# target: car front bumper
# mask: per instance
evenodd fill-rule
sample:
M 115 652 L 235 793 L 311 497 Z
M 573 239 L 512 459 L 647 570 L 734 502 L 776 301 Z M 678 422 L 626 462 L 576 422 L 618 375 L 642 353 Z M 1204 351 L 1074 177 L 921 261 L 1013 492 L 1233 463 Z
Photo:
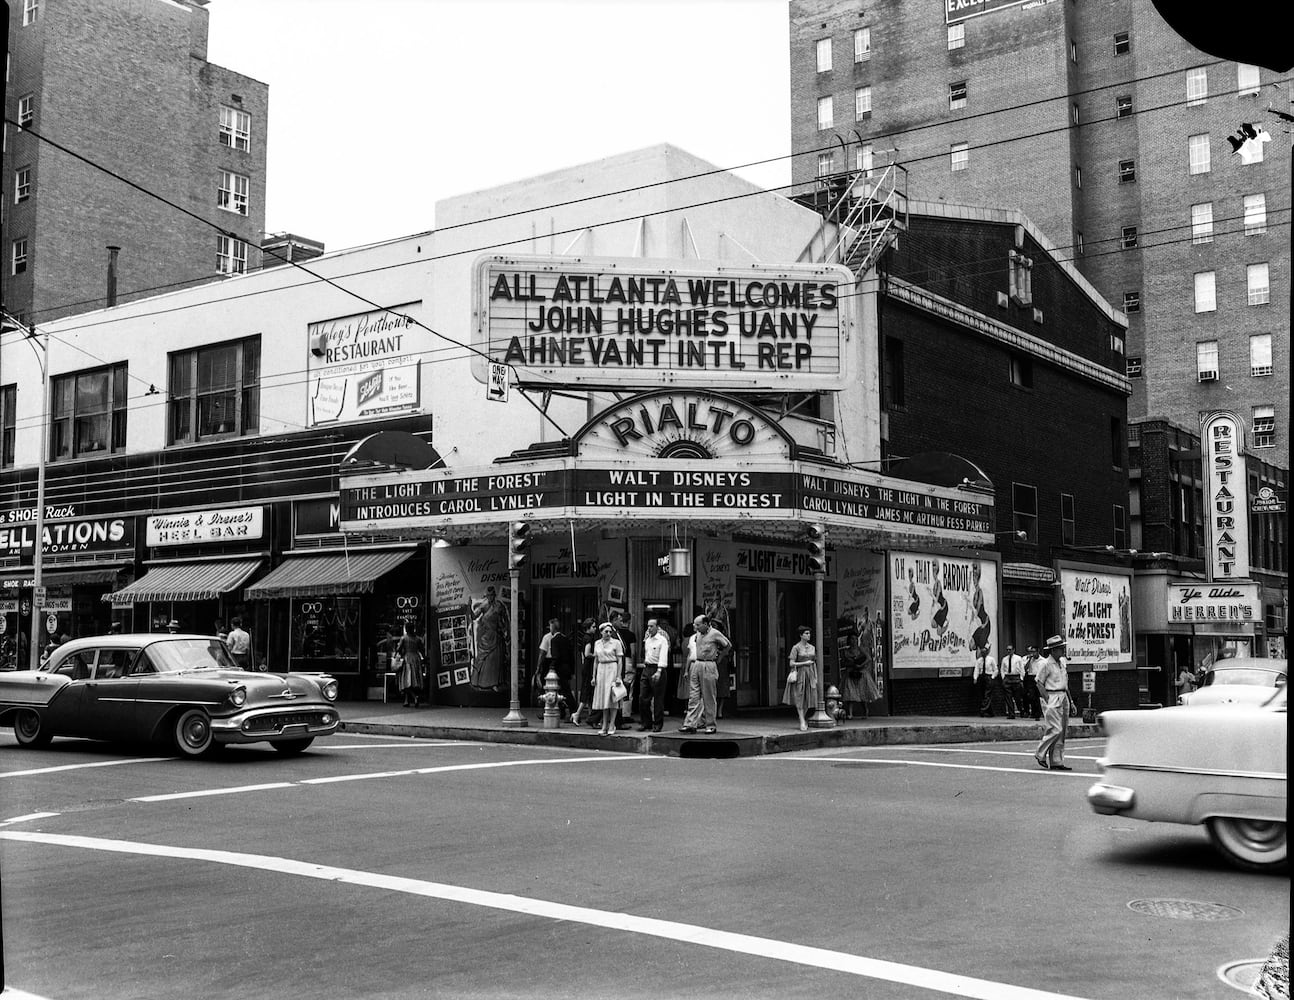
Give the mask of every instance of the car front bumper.
M 252 709 L 224 718 L 212 718 L 211 723 L 214 740 L 222 744 L 243 744 L 279 739 L 300 739 L 331 735 L 339 728 L 340 718 L 336 708 L 329 703 L 285 709 L 278 707 Z
M 1097 814 L 1112 815 L 1126 812 L 1133 807 L 1135 800 L 1134 790 L 1128 787 L 1110 784 L 1098 781 L 1087 790 L 1087 798 L 1092 808 Z

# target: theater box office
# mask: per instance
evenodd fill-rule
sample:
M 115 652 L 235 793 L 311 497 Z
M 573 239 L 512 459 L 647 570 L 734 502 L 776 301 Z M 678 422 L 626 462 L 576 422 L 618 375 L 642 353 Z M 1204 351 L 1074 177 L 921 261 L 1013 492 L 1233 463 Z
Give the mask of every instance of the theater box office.
M 498 705 L 506 701 L 508 652 L 496 639 L 505 633 L 510 581 L 505 545 L 509 523 L 524 519 L 534 527 L 534 554 L 519 577 L 520 632 L 528 649 L 539 639 L 543 614 L 530 609 L 571 608 L 565 627 L 620 607 L 629 612 L 635 636 L 652 615 L 684 626 L 699 609 L 711 613 L 726 627 L 738 650 L 731 690 L 737 705 L 774 705 L 779 699 L 797 626 L 814 622 L 814 583 L 803 538 L 806 524 L 824 524 L 832 548 L 824 590 L 824 656 L 827 682 L 836 683 L 840 648 L 884 648 L 885 550 L 985 546 L 992 542 L 992 494 L 902 480 L 835 464 L 797 443 L 765 412 L 738 397 L 700 390 L 659 390 L 630 396 L 597 414 L 567 442 L 537 446 L 479 469 L 374 472 L 341 476 L 341 530 L 440 541 L 430 552 L 436 642 L 431 645 L 438 699 L 454 704 L 493 694 Z M 685 579 L 661 574 L 672 550 L 687 549 L 692 571 Z M 994 590 L 988 613 L 997 608 L 996 574 L 982 582 Z

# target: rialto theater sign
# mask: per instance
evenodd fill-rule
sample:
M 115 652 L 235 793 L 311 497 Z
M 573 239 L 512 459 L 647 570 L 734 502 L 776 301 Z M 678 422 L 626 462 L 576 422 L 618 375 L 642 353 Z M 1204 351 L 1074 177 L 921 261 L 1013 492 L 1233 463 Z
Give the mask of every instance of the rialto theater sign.
M 342 531 L 428 531 L 449 526 L 501 522 L 518 517 L 542 519 L 593 518 L 610 521 L 692 518 L 737 522 L 816 521 L 844 527 L 987 544 L 992 538 L 992 500 L 985 496 L 799 459 L 791 438 L 765 414 L 727 395 L 698 392 L 662 392 L 633 397 L 597 416 L 573 437 L 570 454 L 562 458 L 502 463 L 475 470 L 442 469 L 343 476 L 340 495 Z
M 492 361 L 509 365 L 520 384 L 555 384 L 615 387 L 761 387 L 780 390 L 841 389 L 851 377 L 856 310 L 853 273 L 840 265 L 738 265 L 689 261 L 652 262 L 641 258 L 573 258 L 494 255 L 478 261 L 474 283 L 476 346 Z M 474 360 L 473 373 L 483 383 L 487 377 L 485 357 Z

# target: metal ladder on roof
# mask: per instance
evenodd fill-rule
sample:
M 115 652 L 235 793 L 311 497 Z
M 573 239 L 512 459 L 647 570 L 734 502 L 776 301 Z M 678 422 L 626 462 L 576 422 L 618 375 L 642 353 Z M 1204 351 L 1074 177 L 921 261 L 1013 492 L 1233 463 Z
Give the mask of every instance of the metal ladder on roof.
M 857 277 L 862 277 L 908 225 L 907 170 L 895 162 L 883 167 L 833 174 L 819 180 L 819 189 L 814 196 L 815 206 L 823 216 L 824 224 L 834 223 L 839 227 L 834 242 L 828 244 L 823 256 L 824 262 L 845 264 Z

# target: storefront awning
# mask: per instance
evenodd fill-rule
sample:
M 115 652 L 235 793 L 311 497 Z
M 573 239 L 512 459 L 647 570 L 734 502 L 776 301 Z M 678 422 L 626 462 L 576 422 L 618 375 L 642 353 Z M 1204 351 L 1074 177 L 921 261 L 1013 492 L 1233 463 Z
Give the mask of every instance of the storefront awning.
M 59 587 L 94 584 L 114 584 L 126 565 L 125 561 L 109 563 L 66 564 L 42 567 L 42 586 Z M 34 570 L 29 566 L 0 570 L 5 576 L 2 586 L 10 588 L 34 586 Z
M 348 551 L 331 551 L 325 554 L 289 554 L 284 562 L 247 590 L 245 595 L 247 599 L 368 593 L 372 591 L 376 580 L 408 559 L 415 551 L 414 547 L 388 549 L 352 549 Z
M 141 604 L 150 602 L 191 601 L 213 599 L 238 588 L 262 565 L 260 556 L 252 558 L 164 564 L 156 565 L 137 580 L 118 591 L 104 595 L 103 600 L 108 602 Z

